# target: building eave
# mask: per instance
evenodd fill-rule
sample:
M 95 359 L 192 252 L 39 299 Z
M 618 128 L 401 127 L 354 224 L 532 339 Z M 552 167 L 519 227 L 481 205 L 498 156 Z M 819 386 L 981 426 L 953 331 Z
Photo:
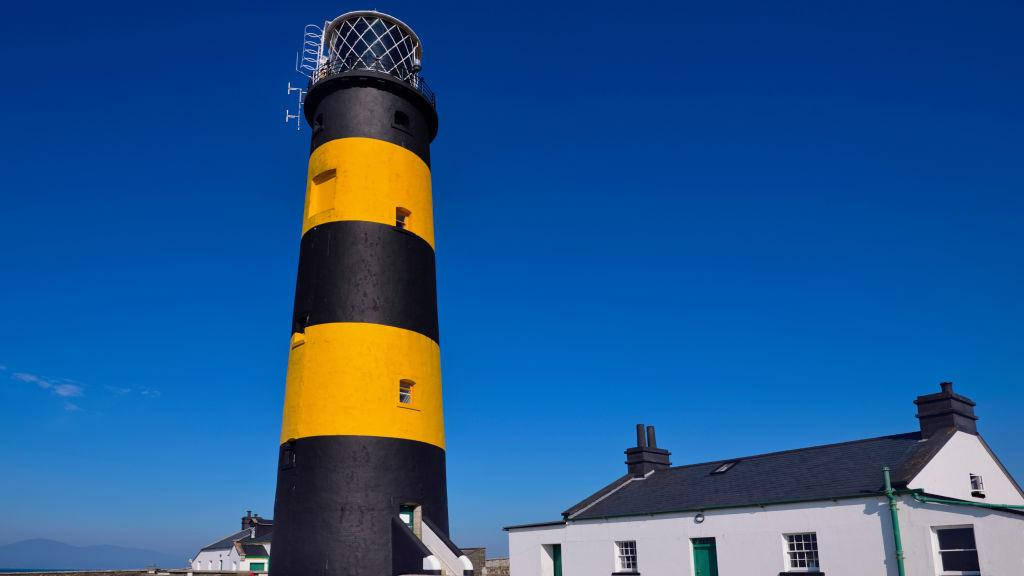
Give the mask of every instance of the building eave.
M 869 498 L 884 498 L 884 492 L 863 493 L 835 496 L 824 498 L 815 498 L 771 501 L 730 505 L 710 506 L 695 508 L 677 509 L 658 511 L 630 513 L 614 515 L 604 515 L 572 519 L 568 521 L 572 523 L 628 518 L 638 518 L 676 514 L 697 513 L 719 510 L 731 510 L 747 508 L 763 508 L 793 504 L 800 504 L 816 502 L 834 502 L 846 500 Z
M 557 521 L 552 521 L 518 525 L 514 525 L 503 527 L 503 531 L 509 532 L 520 529 L 539 528 L 566 525 L 568 521 L 562 520 L 555 520 Z

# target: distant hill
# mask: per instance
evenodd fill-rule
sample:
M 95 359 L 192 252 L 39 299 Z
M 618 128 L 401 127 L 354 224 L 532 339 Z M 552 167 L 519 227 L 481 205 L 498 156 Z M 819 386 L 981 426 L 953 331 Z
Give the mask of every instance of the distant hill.
M 0 546 L 0 568 L 23 569 L 31 568 L 67 570 L 84 569 L 132 569 L 155 565 L 162 567 L 184 567 L 187 559 L 155 551 L 109 545 L 75 546 L 66 543 L 45 539 L 30 539 Z

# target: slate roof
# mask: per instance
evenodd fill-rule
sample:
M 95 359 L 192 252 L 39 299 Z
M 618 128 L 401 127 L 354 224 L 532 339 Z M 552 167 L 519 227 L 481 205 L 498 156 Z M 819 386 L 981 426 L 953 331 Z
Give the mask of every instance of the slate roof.
M 252 556 L 256 556 L 265 557 L 269 555 L 265 547 L 261 545 L 255 544 L 241 544 L 241 550 L 243 555 L 247 557 Z
M 262 527 L 262 529 L 258 531 L 258 536 L 254 538 L 247 535 L 245 538 L 240 539 L 240 542 L 244 544 L 256 544 L 271 543 L 273 531 L 272 527 Z
M 903 488 L 955 433 L 952 429 L 925 439 L 916 432 L 676 467 L 658 471 L 643 479 L 631 479 L 627 474 L 564 512 L 563 517 L 574 520 L 747 506 L 776 503 L 835 499 L 880 494 L 883 489 L 883 465 L 892 468 L 893 484 Z M 734 461 L 738 463 L 723 474 L 711 474 L 722 464 Z
M 216 542 L 202 548 L 201 551 L 205 551 L 226 549 L 230 549 L 234 547 L 235 542 L 248 536 L 250 532 L 249 530 L 242 530 L 226 537 Z
M 222 550 L 231 549 L 237 542 L 243 545 L 250 545 L 267 544 L 271 542 L 273 529 L 273 520 L 261 519 L 257 528 L 258 537 L 251 537 L 251 530 L 247 529 L 236 532 L 218 541 L 204 547 L 200 551 Z

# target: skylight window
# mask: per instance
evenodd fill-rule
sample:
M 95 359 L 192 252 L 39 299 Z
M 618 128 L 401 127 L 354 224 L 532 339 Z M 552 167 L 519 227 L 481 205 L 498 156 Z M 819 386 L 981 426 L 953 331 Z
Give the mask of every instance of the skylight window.
M 732 462 L 727 462 L 720 465 L 711 472 L 711 474 L 722 474 L 728 471 L 736 465 L 740 461 L 730 461 Z

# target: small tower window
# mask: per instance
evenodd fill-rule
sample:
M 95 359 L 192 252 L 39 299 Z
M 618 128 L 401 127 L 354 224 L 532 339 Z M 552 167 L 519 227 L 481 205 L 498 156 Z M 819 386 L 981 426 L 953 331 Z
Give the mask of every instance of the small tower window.
M 293 440 L 290 440 L 282 445 L 280 459 L 280 470 L 290 469 L 295 467 L 296 459 Z
M 407 228 L 408 221 L 411 215 L 411 211 L 403 207 L 396 207 L 396 227 L 403 229 Z
M 403 523 L 407 525 L 410 530 L 414 530 L 414 524 L 416 504 L 405 504 L 400 506 L 399 516 Z
M 399 110 L 394 112 L 393 121 L 393 126 L 397 128 L 407 130 L 410 126 L 410 119 L 407 113 Z
M 334 208 L 336 179 L 336 169 L 332 168 L 321 172 L 315 175 L 312 179 L 308 195 L 307 218 L 320 213 Z
M 415 382 L 406 379 L 400 380 L 399 395 L 399 403 L 408 405 L 413 403 L 413 387 L 415 386 Z

